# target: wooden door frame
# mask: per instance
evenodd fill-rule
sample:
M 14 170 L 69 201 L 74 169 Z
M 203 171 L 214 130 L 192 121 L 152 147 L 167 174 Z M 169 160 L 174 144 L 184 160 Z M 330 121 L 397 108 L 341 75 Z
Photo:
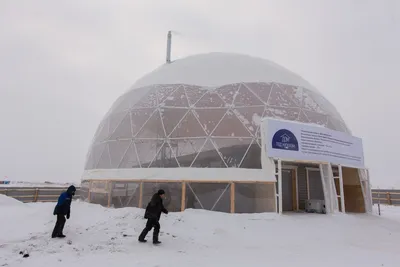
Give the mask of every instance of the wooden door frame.
M 282 165 L 282 170 L 287 170 L 292 171 L 292 201 L 293 199 L 292 205 L 293 211 L 299 211 L 299 201 L 298 182 L 298 166 L 292 165 Z

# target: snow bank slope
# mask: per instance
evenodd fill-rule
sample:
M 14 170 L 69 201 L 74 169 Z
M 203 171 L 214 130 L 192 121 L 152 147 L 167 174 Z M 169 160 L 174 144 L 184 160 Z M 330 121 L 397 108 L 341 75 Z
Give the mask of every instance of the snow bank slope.
M 298 214 L 278 216 L 264 214 L 258 215 L 234 215 L 195 210 L 188 210 L 183 213 L 171 213 L 161 219 L 161 246 L 154 246 L 150 243 L 138 244 L 137 237 L 146 222 L 142 218 L 143 210 L 131 208 L 113 210 L 85 203 L 73 202 L 71 218 L 67 223 L 65 233 L 68 237 L 64 240 L 49 239 L 55 218 L 51 215 L 54 204 L 28 204 L 34 212 L 26 213 L 22 210 L 16 209 L 14 214 L 7 214 L 11 219 L 2 222 L 0 229 L 0 266 L 28 266 L 32 267 L 51 266 L 94 266 L 98 267 L 109 266 L 171 266 L 175 267 L 198 266 L 294 266 L 364 266 L 399 266 L 398 241 L 400 237 L 400 220 L 366 215 L 310 215 Z M 30 249 L 30 257 L 24 259 L 17 253 L 24 249 Z M 25 213 L 25 217 L 16 216 Z M 68 244 L 68 240 L 72 240 L 72 244 Z M 9 229 L 18 229 L 13 232 Z
M 6 195 L 0 194 L 0 206 L 8 207 L 15 206 L 24 206 L 24 203 L 21 202 L 13 198 L 5 196 Z

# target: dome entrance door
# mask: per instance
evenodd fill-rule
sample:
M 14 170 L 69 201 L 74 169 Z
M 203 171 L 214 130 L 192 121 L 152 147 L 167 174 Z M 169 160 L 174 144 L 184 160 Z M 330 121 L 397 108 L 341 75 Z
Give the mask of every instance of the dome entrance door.
M 282 211 L 284 212 L 293 211 L 297 211 L 298 209 L 297 193 L 296 169 L 294 168 L 287 169 L 283 166 L 282 173 Z M 279 186 L 277 181 L 277 192 Z M 279 202 L 278 205 L 279 207 Z
M 284 169 L 282 171 L 282 194 L 283 196 L 282 201 L 283 211 L 293 211 L 294 209 L 293 201 L 294 199 L 293 193 L 294 187 L 293 178 L 292 180 L 294 170 L 290 170 Z

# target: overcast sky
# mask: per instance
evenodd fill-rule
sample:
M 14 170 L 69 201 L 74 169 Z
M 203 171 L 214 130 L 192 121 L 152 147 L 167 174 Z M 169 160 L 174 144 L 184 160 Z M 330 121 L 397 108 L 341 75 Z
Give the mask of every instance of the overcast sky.
M 31 1 L 0 0 L 0 181 L 6 175 L 12 180 L 41 181 L 79 181 L 90 142 L 98 124 L 115 99 L 139 78 L 165 62 L 166 32 L 173 29 L 178 33 L 173 38 L 173 60 L 198 53 L 218 51 L 242 53 L 269 59 L 297 73 L 314 85 L 336 106 L 355 136 L 363 137 L 366 162 L 370 168 L 373 187 L 400 187 L 400 173 L 395 169 L 399 162 L 400 140 L 399 136 L 400 122 L 400 0 L 267 0 L 255 1 L 181 0 L 155 1 L 147 0 L 123 1 L 84 0 L 66 1 L 41 0 Z

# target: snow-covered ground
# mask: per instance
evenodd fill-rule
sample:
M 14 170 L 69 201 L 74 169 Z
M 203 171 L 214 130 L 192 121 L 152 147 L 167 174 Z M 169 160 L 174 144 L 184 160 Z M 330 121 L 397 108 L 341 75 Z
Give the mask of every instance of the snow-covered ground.
M 370 215 L 342 215 L 292 214 L 279 216 L 271 214 L 236 215 L 217 213 L 200 210 L 187 210 L 182 213 L 173 213 L 162 215 L 160 240 L 164 243 L 159 246 L 153 246 L 151 242 L 144 244 L 137 243 L 137 237 L 144 226 L 143 211 L 135 208 L 109 209 L 96 205 L 80 202 L 73 202 L 71 219 L 67 221 L 65 232 L 67 238 L 63 240 L 49 238 L 56 219 L 52 214 L 54 203 L 38 203 L 24 204 L 0 195 L 0 266 L 26 266 L 33 267 L 56 266 L 97 266 L 171 266 L 175 267 L 200 266 L 295 266 L 300 267 L 321 266 L 400 266 L 399 244 L 400 236 L 400 208 L 392 207 L 382 207 L 382 216 Z M 27 248 L 31 257 L 23 258 L 18 252 Z

